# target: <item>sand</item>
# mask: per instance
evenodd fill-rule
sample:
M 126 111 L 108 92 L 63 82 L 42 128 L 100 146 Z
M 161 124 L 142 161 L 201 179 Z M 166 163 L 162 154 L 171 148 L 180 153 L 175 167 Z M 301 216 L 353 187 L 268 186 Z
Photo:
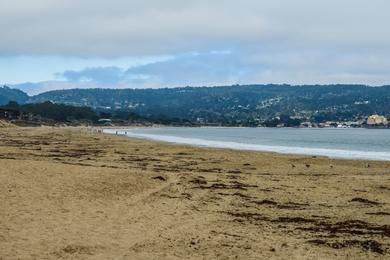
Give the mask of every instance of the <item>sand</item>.
M 16 126 L 14 125 L 13 124 L 8 122 L 4 120 L 0 120 L 0 128 L 11 128 Z
M 390 259 L 390 162 L 335 160 L 325 158 L 190 147 L 98 134 L 79 128 L 0 128 L 0 259 L 219 259 Z

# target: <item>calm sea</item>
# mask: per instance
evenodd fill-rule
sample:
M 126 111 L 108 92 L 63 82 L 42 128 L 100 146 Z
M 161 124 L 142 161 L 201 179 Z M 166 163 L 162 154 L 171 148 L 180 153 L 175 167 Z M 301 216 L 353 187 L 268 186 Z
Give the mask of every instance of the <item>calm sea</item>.
M 225 148 L 244 150 L 251 150 L 295 154 L 327 156 L 334 158 L 360 159 L 381 160 L 390 160 L 390 130 L 386 129 L 335 129 L 331 128 L 323 129 L 311 129 L 307 128 L 303 129 L 289 128 L 131 128 L 129 129 L 104 129 L 106 133 L 115 134 L 117 130 L 119 134 L 127 134 L 128 137 L 149 139 L 174 143 L 208 147 Z

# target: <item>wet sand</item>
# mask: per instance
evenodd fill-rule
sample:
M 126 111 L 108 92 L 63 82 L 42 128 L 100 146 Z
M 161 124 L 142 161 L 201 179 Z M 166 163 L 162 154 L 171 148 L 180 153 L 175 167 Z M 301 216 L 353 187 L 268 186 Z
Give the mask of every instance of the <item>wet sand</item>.
M 390 259 L 390 162 L 335 160 L 325 158 L 190 147 L 98 134 L 79 128 L 0 128 L 0 259 L 228 259 Z

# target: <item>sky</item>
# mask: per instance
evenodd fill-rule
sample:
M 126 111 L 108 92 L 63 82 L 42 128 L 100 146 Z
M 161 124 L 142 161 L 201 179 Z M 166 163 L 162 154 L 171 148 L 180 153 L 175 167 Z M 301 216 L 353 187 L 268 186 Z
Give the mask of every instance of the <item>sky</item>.
M 346 83 L 350 84 L 385 85 L 390 83 L 390 31 L 387 27 L 390 23 L 390 1 L 386 0 L 179 0 L 112 0 L 108 1 L 86 0 L 0 0 L 0 83 L 19 88 L 31 94 L 57 89 L 76 88 L 153 88 L 187 86 L 207 86 L 241 84 L 323 84 Z

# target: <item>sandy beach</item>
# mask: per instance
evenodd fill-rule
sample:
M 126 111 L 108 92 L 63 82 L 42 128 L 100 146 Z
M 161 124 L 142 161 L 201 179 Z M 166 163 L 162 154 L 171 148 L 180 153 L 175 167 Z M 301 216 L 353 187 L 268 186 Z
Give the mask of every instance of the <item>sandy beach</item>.
M 204 148 L 169 144 L 94 133 L 85 128 L 4 128 L 0 129 L 0 260 L 25 259 L 222 259 L 390 259 L 390 162 L 370 161 L 335 160 L 326 158 Z

